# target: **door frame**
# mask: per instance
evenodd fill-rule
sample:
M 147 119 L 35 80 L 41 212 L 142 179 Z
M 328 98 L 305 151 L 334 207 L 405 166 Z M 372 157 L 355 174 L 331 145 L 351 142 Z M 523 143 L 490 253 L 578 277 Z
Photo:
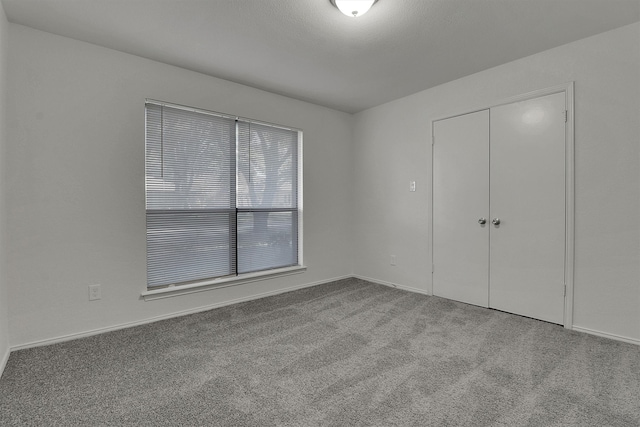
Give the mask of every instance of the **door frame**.
M 431 120 L 431 184 L 429 188 L 428 200 L 430 205 L 430 219 L 428 223 L 428 243 L 432 274 L 428 293 L 433 296 L 433 274 L 434 270 L 433 255 L 433 197 L 434 191 L 433 187 L 434 149 L 434 126 L 435 122 L 504 105 L 558 93 L 564 93 L 567 113 L 565 131 L 565 258 L 564 262 L 565 266 L 564 277 L 565 284 L 564 319 L 563 326 L 567 329 L 573 329 L 574 276 L 575 242 L 575 191 L 574 114 L 574 81 L 510 97 L 489 105 L 486 105 L 451 115 L 436 118 Z

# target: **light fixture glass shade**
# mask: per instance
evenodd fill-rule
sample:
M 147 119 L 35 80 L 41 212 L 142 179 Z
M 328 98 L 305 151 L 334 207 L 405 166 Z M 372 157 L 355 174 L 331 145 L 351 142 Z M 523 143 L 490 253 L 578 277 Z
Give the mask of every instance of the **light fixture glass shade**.
M 358 17 L 364 15 L 371 7 L 377 0 L 331 0 L 341 12 L 346 15 L 352 17 Z

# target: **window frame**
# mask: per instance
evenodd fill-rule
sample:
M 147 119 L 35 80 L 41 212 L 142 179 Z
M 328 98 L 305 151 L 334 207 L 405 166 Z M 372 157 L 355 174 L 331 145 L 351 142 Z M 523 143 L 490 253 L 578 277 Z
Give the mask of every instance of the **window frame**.
M 276 211 L 291 212 L 297 216 L 297 265 L 273 268 L 245 273 L 240 273 L 236 271 L 235 275 L 230 275 L 149 287 L 147 278 L 144 290 L 140 295 L 146 300 L 150 300 L 232 286 L 304 272 L 306 268 L 303 262 L 303 153 L 303 133 L 301 129 L 219 112 L 146 98 L 144 106 L 145 110 L 145 164 L 147 160 L 147 108 L 149 104 L 224 118 L 247 123 L 287 130 L 297 133 L 297 147 L 296 151 L 297 161 L 297 176 L 296 195 L 297 203 L 295 207 L 289 208 L 257 209 L 238 206 L 238 193 L 236 188 L 235 194 L 236 200 L 236 225 L 234 229 L 236 236 L 236 246 L 238 238 L 237 216 L 244 212 L 267 211 L 271 212 Z M 238 163 L 239 142 L 236 128 L 236 139 L 234 143 L 236 152 L 235 171 L 235 183 L 237 187 L 240 170 Z M 145 165 L 145 216 L 149 214 L 147 207 L 147 169 Z M 145 234 L 148 230 L 148 224 L 145 228 Z M 145 253 L 149 252 L 145 245 Z M 144 277 L 147 277 L 147 270 Z

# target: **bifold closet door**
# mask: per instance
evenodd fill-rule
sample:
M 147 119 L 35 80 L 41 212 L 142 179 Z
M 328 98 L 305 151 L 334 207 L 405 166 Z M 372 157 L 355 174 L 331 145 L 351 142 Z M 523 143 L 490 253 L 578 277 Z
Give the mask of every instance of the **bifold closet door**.
M 497 219 L 501 223 L 490 226 L 490 260 L 489 307 L 559 324 L 563 323 L 564 308 L 565 246 L 565 92 L 491 108 L 490 175 L 490 202 L 491 220 Z
M 484 307 L 488 306 L 489 252 L 488 240 L 489 236 L 489 110 L 476 112 L 434 122 L 433 181 L 433 291 L 435 295 Z

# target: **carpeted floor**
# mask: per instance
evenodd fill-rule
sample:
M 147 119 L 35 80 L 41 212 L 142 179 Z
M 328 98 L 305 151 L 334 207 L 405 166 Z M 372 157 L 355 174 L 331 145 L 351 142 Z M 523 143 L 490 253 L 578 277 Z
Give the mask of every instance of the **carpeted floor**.
M 13 352 L 0 382 L 0 425 L 77 426 L 434 426 L 640 426 L 640 347 L 565 330 L 560 326 L 438 298 L 419 295 L 354 279 L 350 279 L 188 316 L 60 344 Z

